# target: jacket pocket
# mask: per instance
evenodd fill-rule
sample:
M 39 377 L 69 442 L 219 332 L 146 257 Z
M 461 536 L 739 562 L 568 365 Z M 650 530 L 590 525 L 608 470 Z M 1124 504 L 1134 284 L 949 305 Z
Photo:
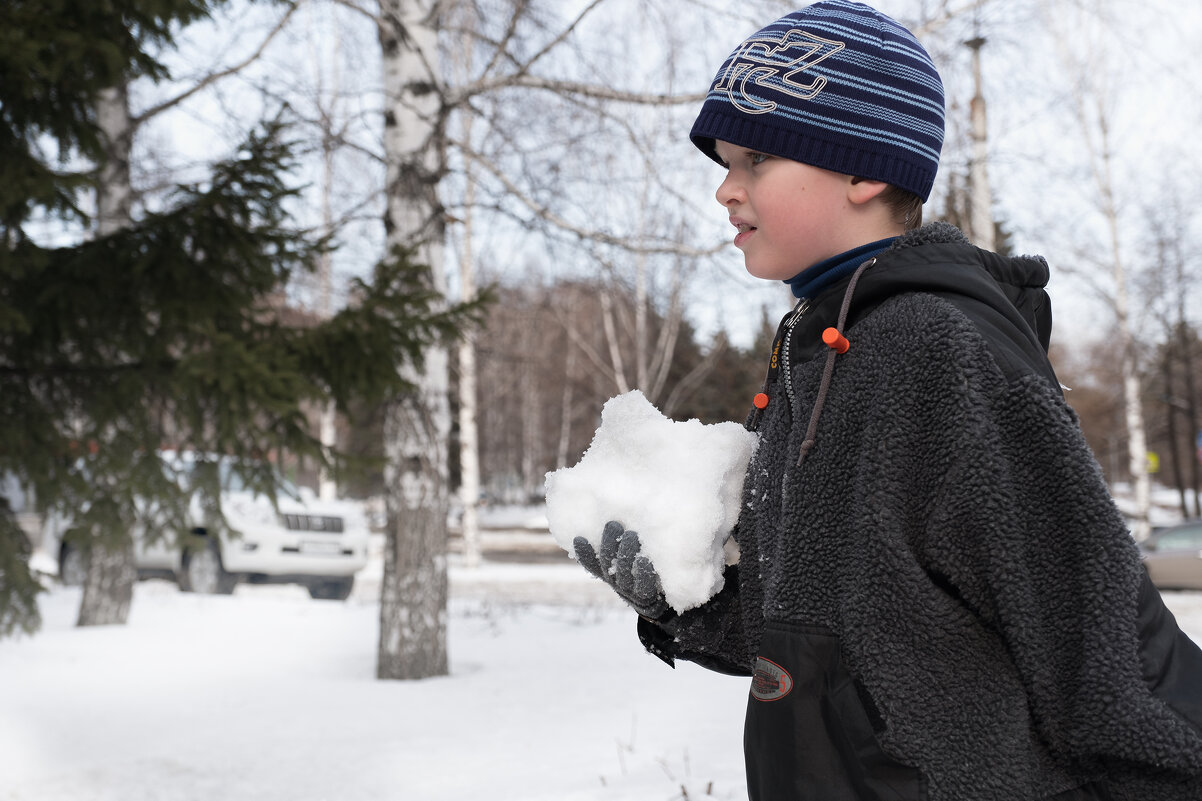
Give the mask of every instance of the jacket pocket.
M 919 770 L 896 761 L 881 748 L 875 734 L 881 723 L 872 702 L 842 663 L 838 640 L 830 631 L 819 627 L 771 622 L 765 627 L 749 699 L 744 738 L 750 801 L 923 801 L 926 797 L 925 782 Z

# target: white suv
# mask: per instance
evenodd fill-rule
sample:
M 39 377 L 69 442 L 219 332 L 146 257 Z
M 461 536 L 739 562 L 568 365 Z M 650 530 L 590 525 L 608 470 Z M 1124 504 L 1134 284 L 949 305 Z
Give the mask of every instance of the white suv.
M 236 534 L 213 536 L 204 527 L 199 500 L 193 499 L 191 514 L 194 525 L 189 536 L 178 539 L 163 538 L 148 544 L 135 532 L 135 558 L 140 578 L 173 577 L 186 592 L 229 594 L 240 580 L 255 584 L 294 583 L 305 586 L 313 598 L 343 600 L 350 596 L 355 574 L 368 562 L 369 530 L 363 507 L 358 502 L 320 500 L 307 488 L 297 489 L 287 481 L 274 509 L 269 497 L 256 496 L 244 487 L 241 477 L 228 461 L 220 462 L 222 488 L 221 505 L 224 516 Z M 85 567 L 81 555 L 67 544 L 59 544 L 57 551 L 60 580 L 66 584 L 81 584 Z M 175 454 L 164 453 L 165 460 L 175 460 Z

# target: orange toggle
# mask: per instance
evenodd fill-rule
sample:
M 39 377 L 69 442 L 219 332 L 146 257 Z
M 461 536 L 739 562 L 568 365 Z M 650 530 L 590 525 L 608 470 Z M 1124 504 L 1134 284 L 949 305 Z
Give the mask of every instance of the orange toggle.
M 848 339 L 844 336 L 834 327 L 829 327 L 822 333 L 822 339 L 825 344 L 840 354 L 846 353 L 850 346 Z
M 761 410 L 766 408 L 769 402 L 769 396 L 765 393 L 756 393 L 753 399 L 753 403 L 756 408 Z

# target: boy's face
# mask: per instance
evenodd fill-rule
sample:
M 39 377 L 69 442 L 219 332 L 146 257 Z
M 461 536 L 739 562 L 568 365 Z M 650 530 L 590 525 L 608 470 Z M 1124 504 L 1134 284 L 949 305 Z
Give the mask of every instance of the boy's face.
M 728 210 L 730 222 L 739 229 L 733 243 L 743 252 L 747 271 L 756 278 L 787 281 L 808 267 L 862 243 L 842 244 L 849 240 L 843 223 L 852 206 L 848 197 L 851 177 L 780 157 L 770 156 L 720 140 L 715 143 L 716 152 L 727 167 L 727 176 L 716 192 L 717 201 Z

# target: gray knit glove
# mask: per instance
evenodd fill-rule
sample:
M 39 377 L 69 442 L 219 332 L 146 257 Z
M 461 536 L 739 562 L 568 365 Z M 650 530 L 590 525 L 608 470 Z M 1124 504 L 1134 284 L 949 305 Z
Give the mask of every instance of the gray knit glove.
M 654 620 L 664 615 L 669 609 L 662 590 L 661 580 L 648 558 L 639 554 L 641 545 L 636 531 L 626 531 L 621 523 L 611 520 L 604 528 L 599 554 L 584 537 L 575 537 L 573 544 L 577 559 L 588 572 L 607 583 L 642 616 Z

